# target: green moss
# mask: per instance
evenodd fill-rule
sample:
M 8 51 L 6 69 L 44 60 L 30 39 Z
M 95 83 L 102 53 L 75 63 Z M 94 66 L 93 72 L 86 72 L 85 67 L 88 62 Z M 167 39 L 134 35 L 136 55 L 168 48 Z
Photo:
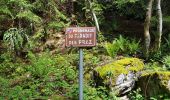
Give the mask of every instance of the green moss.
M 129 71 L 133 71 L 136 72 L 142 70 L 144 66 L 144 64 L 140 59 L 136 58 L 124 58 L 119 60 L 118 60 L 106 65 L 101 67 L 97 67 L 96 70 L 98 74 L 99 72 L 99 75 L 102 79 L 107 79 L 108 76 L 113 78 L 113 79 L 122 73 L 124 74 L 128 74 Z M 105 81 L 107 80 L 103 80 Z
M 170 97 L 170 89 L 168 85 L 168 83 L 170 79 L 170 72 L 168 71 L 146 71 L 142 72 L 142 75 L 138 81 L 138 85 L 142 90 L 143 94 L 147 97 L 153 97 L 161 95 L 166 97 Z M 159 99 L 162 100 L 164 99 Z
M 168 84 L 169 79 L 170 81 L 170 71 L 158 71 L 154 72 L 151 72 L 143 73 L 142 76 L 146 76 L 153 77 L 155 74 L 160 81 L 161 82 L 160 85 L 162 85 L 166 87 Z

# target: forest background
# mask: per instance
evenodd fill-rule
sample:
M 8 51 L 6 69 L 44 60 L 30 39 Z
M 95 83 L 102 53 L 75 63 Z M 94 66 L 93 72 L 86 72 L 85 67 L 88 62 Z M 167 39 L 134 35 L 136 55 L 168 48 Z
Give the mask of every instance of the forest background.
M 97 47 L 89 48 L 84 49 L 84 69 L 85 84 L 84 91 L 84 99 L 89 100 L 99 100 L 120 99 L 123 97 L 136 100 L 153 99 L 166 99 L 170 98 L 170 47 L 170 0 L 0 0 L 0 99 L 55 99 L 78 99 L 78 48 L 65 48 L 64 42 L 65 34 L 65 28 L 70 26 L 74 27 L 95 26 L 97 29 Z M 132 71 L 135 73 L 139 72 L 143 74 L 134 79 L 135 85 L 129 85 L 127 90 L 131 87 L 129 91 L 125 93 L 121 91 L 122 88 L 117 90 L 120 92 L 115 92 L 111 89 L 115 86 L 116 79 L 123 73 L 125 75 Z M 136 65 L 137 67 L 132 70 L 124 71 L 128 65 L 133 67 L 133 61 L 138 62 L 143 64 L 143 67 Z M 126 61 L 123 63 L 119 63 L 116 65 L 120 61 Z M 97 72 L 99 76 L 93 74 Z M 110 63 L 116 63 L 116 64 L 110 65 Z M 101 68 L 106 68 L 106 70 L 103 69 L 99 70 Z M 143 83 L 147 82 L 144 86 Z

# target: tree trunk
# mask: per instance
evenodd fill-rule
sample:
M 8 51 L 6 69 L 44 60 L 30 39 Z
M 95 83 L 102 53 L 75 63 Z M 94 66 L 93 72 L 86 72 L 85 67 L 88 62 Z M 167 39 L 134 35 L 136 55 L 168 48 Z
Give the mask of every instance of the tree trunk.
M 158 51 L 160 48 L 161 44 L 162 30 L 162 17 L 161 4 L 161 0 L 157 0 L 157 13 L 158 19 L 157 32 L 158 30 L 155 40 L 155 51 Z
M 144 31 L 145 45 L 145 53 L 144 51 L 145 57 L 148 57 L 149 56 L 149 52 L 150 42 L 151 41 L 150 36 L 149 27 L 150 29 L 150 24 L 152 13 L 152 9 L 153 1 L 155 0 L 149 0 L 148 6 L 147 7 L 146 18 L 144 24 Z
M 98 20 L 94 11 L 92 9 L 92 14 L 95 21 L 95 24 L 98 32 L 100 32 L 99 23 L 98 25 Z
M 98 20 L 96 16 L 95 12 L 92 7 L 92 4 L 90 0 L 88 0 L 88 1 L 90 5 L 90 9 L 93 16 L 93 18 L 95 22 L 96 27 L 98 32 L 100 32 L 100 28 L 98 22 Z
M 22 23 L 20 17 L 18 20 L 18 28 L 21 29 L 22 27 Z M 21 7 L 19 11 L 21 13 L 23 11 L 23 7 Z

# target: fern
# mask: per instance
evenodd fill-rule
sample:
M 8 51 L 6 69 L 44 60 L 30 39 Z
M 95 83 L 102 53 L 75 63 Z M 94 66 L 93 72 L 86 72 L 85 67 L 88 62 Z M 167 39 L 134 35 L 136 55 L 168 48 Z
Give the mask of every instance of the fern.
M 128 40 L 120 35 L 119 38 L 116 39 L 116 41 L 119 47 L 122 52 L 125 52 L 126 48 L 126 46 L 125 46 L 128 41 Z
M 3 39 L 5 43 L 9 48 L 7 49 L 10 51 L 14 51 L 21 50 L 22 47 L 23 49 L 23 45 L 25 41 L 28 41 L 28 37 L 25 32 L 21 29 L 18 30 L 17 28 L 11 28 L 5 32 L 3 38 Z
M 140 48 L 140 41 L 136 41 L 135 39 L 131 40 L 127 40 L 129 39 L 122 37 L 120 34 L 119 38 L 117 38 L 111 43 L 106 43 L 105 48 L 107 52 L 109 55 L 109 56 L 114 57 L 118 54 L 123 54 L 121 53 L 128 54 L 136 54 L 137 52 Z
M 20 11 L 17 15 L 17 18 L 23 18 L 31 22 L 41 23 L 42 21 L 42 19 L 38 16 L 29 10 L 21 12 Z
M 49 28 L 53 28 L 57 30 L 59 30 L 64 27 L 65 27 L 65 24 L 62 22 L 58 22 L 53 21 L 52 23 L 51 21 L 48 25 Z
M 32 66 L 30 66 L 28 67 L 28 71 L 29 71 L 36 77 L 45 77 L 52 71 L 54 66 L 53 67 L 54 63 L 52 59 L 51 59 L 49 54 L 47 53 L 45 53 L 41 55 L 37 56 L 30 52 L 28 54 L 28 59 L 29 57 Z
M 50 0 L 49 2 L 49 6 L 52 8 L 50 9 L 54 9 L 55 14 L 56 18 L 59 18 L 63 20 L 67 20 L 67 18 L 63 13 L 59 11 L 55 2 L 56 1 Z
M 113 41 L 113 43 L 107 43 L 105 44 L 105 48 L 107 52 L 109 55 L 110 56 L 114 58 L 117 54 L 120 48 L 118 46 L 116 42 L 117 41 Z
M 170 67 L 170 56 L 167 56 L 163 58 L 164 62 L 169 69 Z
M 129 53 L 132 54 L 136 54 L 136 53 L 140 48 L 140 44 L 139 46 L 140 42 L 141 41 L 137 41 L 134 39 L 129 43 L 127 44 L 128 50 Z
M 25 9 L 30 9 L 35 7 L 31 4 L 30 3 L 28 0 L 8 0 L 9 5 L 10 4 L 14 4 L 18 6 L 19 7 L 21 7 Z
M 0 9 L 0 13 L 7 15 L 8 15 L 12 18 L 14 18 L 14 17 L 11 12 L 7 6 L 1 6 Z

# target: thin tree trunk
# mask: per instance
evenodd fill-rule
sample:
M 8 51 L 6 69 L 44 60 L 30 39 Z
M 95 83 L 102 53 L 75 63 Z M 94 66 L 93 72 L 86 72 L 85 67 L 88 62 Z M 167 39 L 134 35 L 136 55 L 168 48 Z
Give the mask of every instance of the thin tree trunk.
M 100 28 L 98 22 L 98 20 L 96 16 L 95 12 L 92 7 L 92 4 L 90 0 L 88 0 L 88 1 L 90 5 L 90 9 L 93 16 L 93 18 L 95 22 L 96 27 L 98 32 L 100 32 Z
M 149 50 L 151 38 L 150 40 L 150 34 L 149 30 L 150 28 L 150 24 L 152 13 L 152 9 L 153 1 L 155 0 L 149 0 L 148 6 L 147 7 L 146 18 L 144 24 L 144 31 L 145 45 L 145 53 L 144 51 L 145 57 L 148 57 L 149 55 Z
M 23 28 L 22 27 L 21 19 L 19 17 L 18 22 L 19 29 Z M 23 11 L 23 7 L 21 7 L 19 12 L 21 13 Z
M 158 34 L 156 38 L 155 45 L 155 51 L 158 51 L 160 48 L 161 44 L 162 30 L 162 15 L 161 4 L 161 0 L 157 0 L 157 11 L 158 19 L 157 32 L 158 30 L 157 34 Z
M 98 32 L 100 32 L 100 28 L 98 22 L 98 20 L 94 11 L 92 9 L 92 14 L 95 21 L 95 24 Z

